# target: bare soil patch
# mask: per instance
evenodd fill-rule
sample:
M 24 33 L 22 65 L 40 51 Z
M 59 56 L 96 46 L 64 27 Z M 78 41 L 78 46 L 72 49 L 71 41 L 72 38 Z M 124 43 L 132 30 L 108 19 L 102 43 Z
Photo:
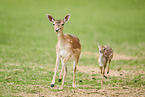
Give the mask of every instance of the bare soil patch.
M 145 93 L 145 88 L 142 84 L 142 88 L 132 87 L 126 86 L 125 87 L 123 83 L 119 83 L 123 86 L 121 87 L 122 86 L 118 86 L 114 83 L 117 86 L 113 87 L 112 86 L 110 83 L 108 86 L 102 85 L 104 87 L 101 89 L 92 89 L 86 90 L 86 92 L 85 96 L 93 97 L 98 96 L 96 97 L 102 96 L 106 97 L 107 96 L 116 96 L 114 97 L 119 96 L 119 97 L 126 96 L 134 96 L 132 97 L 136 96 L 135 97 L 139 96 L 144 97 Z M 106 74 L 108 78 L 115 77 L 116 77 L 123 79 L 127 79 L 125 80 L 129 79 L 125 76 L 129 75 L 129 76 L 131 75 L 132 76 L 140 74 L 144 74 L 145 75 L 145 72 L 141 70 L 142 71 L 127 70 L 129 71 L 125 70 L 110 70 L 109 74 L 105 73 Z M 92 79 L 92 76 L 91 75 L 94 74 L 100 74 L 97 76 L 93 76 L 93 77 L 97 78 L 101 78 L 100 70 L 97 65 L 96 67 L 93 66 L 78 66 L 78 72 L 80 72 L 85 73 L 90 75 L 89 77 L 89 79 Z M 145 77 L 145 76 L 143 76 L 141 77 Z M 107 79 L 110 80 L 112 79 Z M 103 80 L 106 81 L 108 80 Z M 99 82 L 101 81 L 96 81 Z
M 57 85 L 53 88 L 47 85 L 46 86 L 36 85 L 30 85 L 27 87 L 31 87 L 32 90 L 36 90 L 36 93 L 17 93 L 12 95 L 19 96 L 37 97 L 107 97 L 105 96 L 114 97 L 123 97 L 127 96 L 136 97 L 144 97 L 145 93 L 145 89 L 144 87 L 140 88 L 136 87 L 131 87 L 123 85 L 121 86 L 118 85 L 112 86 L 112 84 L 108 84 L 107 86 L 103 84 L 101 89 L 96 88 L 82 89 L 77 88 L 73 89 L 71 89 L 67 88 L 65 84 L 65 88 L 61 91 L 60 89 L 59 91 L 59 85 Z M 115 70 L 110 70 L 110 73 L 106 75 L 111 78 L 112 77 L 120 77 L 127 80 L 126 75 L 136 75 L 140 73 L 143 74 L 145 74 L 145 72 L 141 71 L 131 71 L 119 70 L 121 71 Z M 93 76 L 93 77 L 98 78 L 96 77 L 101 78 L 101 76 L 99 68 L 94 66 L 78 66 L 77 72 L 85 73 L 89 75 L 90 78 L 88 79 L 92 79 L 92 75 L 93 74 L 98 74 L 98 76 Z M 98 82 L 97 79 L 96 82 Z M 107 79 L 110 80 L 112 79 Z M 84 87 L 86 86 L 85 84 Z M 116 84 L 115 82 L 114 84 Z M 120 84 L 122 84 L 121 82 Z
M 41 87 L 41 90 L 43 91 L 36 93 L 17 93 L 12 95 L 19 96 L 35 97 L 104 97 L 108 96 L 113 97 L 111 96 L 116 97 L 123 97 L 127 96 L 136 97 L 144 97 L 145 93 L 145 89 L 135 88 L 124 87 L 120 88 L 116 87 L 113 88 L 108 86 L 103 86 L 103 89 L 65 89 L 62 91 L 54 91 L 49 88 L 47 88 Z

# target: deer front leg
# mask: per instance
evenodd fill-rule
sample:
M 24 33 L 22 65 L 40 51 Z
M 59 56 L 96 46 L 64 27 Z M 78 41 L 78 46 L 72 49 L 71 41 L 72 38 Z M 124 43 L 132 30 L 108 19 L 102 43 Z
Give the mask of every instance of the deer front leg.
M 64 70 L 63 78 L 62 85 L 60 89 L 63 89 L 63 87 L 65 79 L 67 73 L 67 69 L 66 62 L 70 59 L 70 55 L 68 58 L 64 58 L 62 62 L 62 63 Z
M 63 89 L 65 79 L 67 72 L 67 68 L 65 63 L 64 65 L 64 71 L 63 78 L 62 85 L 60 89 Z
M 102 66 L 100 66 L 100 72 L 102 75 Z
M 104 72 L 103 66 L 100 65 L 100 69 L 102 77 L 101 85 L 102 83 L 103 85 L 103 80 L 104 76 L 103 72 Z
M 61 58 L 62 67 L 61 71 L 59 75 L 59 82 L 61 82 L 62 78 L 62 74 L 64 67 L 63 62 L 63 58 Z
M 51 87 L 54 87 L 56 74 L 58 69 L 60 58 L 57 54 L 55 69 L 54 70 L 54 75 L 51 83 Z
M 107 74 L 109 73 L 110 65 L 111 60 L 108 60 L 108 63 Z
M 62 84 L 60 89 L 63 89 L 63 87 L 66 75 L 67 71 L 66 62 L 64 60 L 62 65 L 64 66 L 62 66 L 64 70 L 63 77 L 63 79 Z
M 105 74 L 106 65 L 105 63 L 103 70 L 104 68 L 103 73 L 104 76 L 107 80 L 107 76 Z
M 106 65 L 105 63 L 104 66 L 101 68 L 103 68 L 102 73 L 102 79 L 101 84 L 103 84 L 103 79 L 104 77 L 107 78 L 106 74 L 105 76 L 105 71 Z

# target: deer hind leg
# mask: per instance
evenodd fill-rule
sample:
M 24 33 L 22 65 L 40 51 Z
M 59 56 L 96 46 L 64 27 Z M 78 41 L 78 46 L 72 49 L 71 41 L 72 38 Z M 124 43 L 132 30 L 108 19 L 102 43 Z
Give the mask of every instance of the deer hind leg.
M 110 65 L 111 60 L 112 59 L 108 60 L 108 63 L 107 74 L 109 73 Z
M 54 71 L 54 75 L 51 83 L 51 87 L 54 87 L 56 74 L 58 69 L 60 58 L 61 57 L 57 56 L 56 61 L 56 63 Z

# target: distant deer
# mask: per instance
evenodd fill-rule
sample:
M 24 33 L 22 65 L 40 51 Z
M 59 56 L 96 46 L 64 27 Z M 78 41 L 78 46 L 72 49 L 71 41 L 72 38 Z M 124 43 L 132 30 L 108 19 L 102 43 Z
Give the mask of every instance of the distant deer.
M 108 62 L 108 64 L 107 75 L 109 72 L 109 68 L 111 60 L 113 57 L 113 51 L 111 47 L 109 46 L 104 45 L 106 46 L 102 46 L 98 45 L 99 51 L 99 56 L 98 63 L 100 64 L 100 68 L 102 76 L 102 79 L 101 84 L 103 84 L 103 77 L 107 78 L 107 76 L 105 74 L 105 69 Z
M 70 14 L 65 16 L 63 20 L 56 20 L 51 16 L 47 14 L 47 17 L 49 21 L 53 23 L 54 29 L 55 33 L 56 32 L 58 39 L 58 41 L 56 45 L 56 55 L 57 55 L 56 59 L 56 63 L 54 71 L 54 75 L 51 83 L 51 87 L 54 87 L 56 74 L 58 69 L 58 66 L 61 58 L 62 67 L 61 71 L 59 75 L 59 82 L 61 82 L 62 78 L 63 68 L 64 70 L 63 79 L 61 88 L 59 89 L 63 89 L 63 87 L 67 71 L 67 69 L 66 62 L 70 60 L 73 60 L 74 64 L 73 69 L 73 82 L 72 86 L 75 87 L 76 87 L 75 81 L 76 69 L 78 67 L 76 67 L 79 61 L 79 59 L 81 51 L 81 46 L 80 41 L 76 36 L 68 34 L 63 34 L 63 28 L 65 23 L 69 21 L 70 15 Z

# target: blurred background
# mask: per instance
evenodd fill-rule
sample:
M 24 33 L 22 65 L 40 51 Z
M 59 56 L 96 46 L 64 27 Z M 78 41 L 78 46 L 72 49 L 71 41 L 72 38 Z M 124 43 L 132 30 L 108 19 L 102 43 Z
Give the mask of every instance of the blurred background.
M 57 42 L 57 36 L 54 30 L 52 23 L 47 20 L 46 14 L 50 14 L 56 19 L 63 19 L 67 14 L 71 14 L 70 20 L 64 26 L 64 33 L 76 35 L 80 39 L 82 47 L 82 54 L 79 65 L 92 65 L 97 67 L 97 57 L 94 55 L 98 53 L 98 48 L 97 44 L 98 42 L 102 45 L 110 45 L 114 51 L 114 55 L 117 54 L 118 56 L 122 55 L 131 56 L 137 58 L 137 59 L 127 61 L 117 60 L 113 61 L 111 69 L 117 64 L 121 66 L 115 68 L 120 68 L 127 64 L 137 66 L 142 66 L 139 64 L 144 64 L 145 54 L 145 0 L 83 0 L 23 0 L 0 0 L 0 68 L 5 70 L 6 69 L 11 70 L 14 68 L 23 69 L 30 73 L 34 70 L 31 69 L 40 65 L 46 68 L 50 68 L 53 70 L 56 56 L 55 51 L 55 46 Z M 8 72 L 1 72 L 1 77 L 11 76 L 15 76 L 11 72 L 7 71 Z M 50 74 L 50 78 L 52 77 L 53 71 L 51 71 Z M 38 70 L 41 71 L 38 67 L 33 73 Z M 45 75 L 46 79 L 49 78 Z M 26 80 L 31 81 L 29 78 Z M 32 65 L 34 67 L 28 67 Z M 18 80 L 16 78 L 14 82 Z M 23 74 L 22 72 L 18 74 Z M 46 82 L 52 79 L 45 81 Z
M 1 61 L 6 58 L 10 58 L 9 61 L 20 61 L 24 60 L 25 61 L 30 59 L 34 56 L 34 60 L 36 61 L 43 58 L 49 59 L 48 57 L 49 55 L 55 57 L 55 47 L 57 40 L 56 34 L 53 29 L 52 23 L 49 22 L 45 14 L 50 14 L 56 19 L 63 19 L 66 14 L 71 14 L 71 18 L 65 25 L 64 29 L 64 33 L 67 33 L 75 35 L 80 38 L 82 46 L 82 52 L 86 51 L 93 52 L 97 52 L 97 42 L 103 45 L 108 45 L 110 44 L 113 48 L 115 52 L 134 56 L 138 55 L 139 56 L 145 55 L 144 51 L 145 43 L 145 11 L 144 0 L 123 0 L 119 1 L 113 0 L 90 0 L 92 1 L 84 0 L 70 0 L 72 1 L 60 0 L 56 1 L 50 0 L 44 0 L 40 1 L 32 0 L 1 0 L 0 13 L 0 47 Z

